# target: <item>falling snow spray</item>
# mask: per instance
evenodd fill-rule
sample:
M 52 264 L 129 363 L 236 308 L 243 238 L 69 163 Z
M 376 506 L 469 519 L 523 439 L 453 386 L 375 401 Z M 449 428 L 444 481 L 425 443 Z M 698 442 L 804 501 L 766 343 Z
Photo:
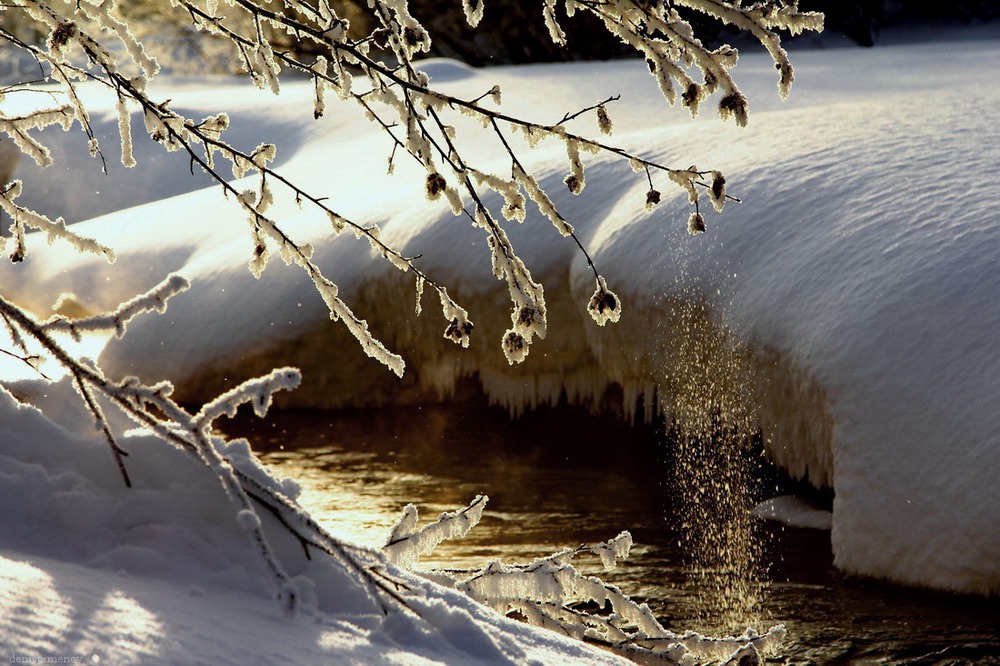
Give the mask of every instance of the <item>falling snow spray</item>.
M 678 528 L 679 546 L 689 559 L 691 575 L 701 619 L 707 628 L 731 631 L 759 624 L 763 572 L 761 535 L 752 512 L 757 482 L 751 442 L 757 429 L 753 367 L 728 331 L 712 319 L 709 307 L 702 300 L 669 300 L 662 304 L 669 330 L 662 330 L 663 357 L 658 385 L 659 400 L 668 428 L 668 445 L 675 447 L 672 485 L 676 498 L 676 515 L 672 518 Z

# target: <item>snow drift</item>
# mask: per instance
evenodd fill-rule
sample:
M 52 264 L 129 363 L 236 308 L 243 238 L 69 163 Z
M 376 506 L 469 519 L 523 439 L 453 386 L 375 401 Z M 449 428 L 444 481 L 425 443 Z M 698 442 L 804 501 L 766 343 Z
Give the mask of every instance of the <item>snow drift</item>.
M 127 489 L 108 459 L 104 442 L 74 435 L 0 389 L 0 497 L 6 510 L 0 514 L 0 607 L 5 609 L 0 635 L 7 656 L 24 664 L 60 659 L 65 663 L 220 663 L 329 662 L 352 664 L 391 663 L 629 663 L 554 632 L 536 630 L 492 612 L 466 595 L 409 576 L 407 582 L 422 592 L 411 599 L 413 612 L 383 614 L 349 571 L 334 564 L 332 558 L 305 558 L 303 548 L 289 532 L 265 513 L 267 535 L 302 592 L 304 612 L 290 618 L 273 599 L 266 568 L 234 518 L 232 502 L 211 470 L 156 437 L 135 433 L 124 444 L 136 454 L 129 467 L 136 486 Z M 241 453 L 246 441 L 229 442 L 228 456 L 252 468 L 257 463 Z M 49 387 L 54 399 L 73 400 L 67 381 Z M 284 489 L 294 498 L 297 487 L 286 479 Z
M 737 73 L 755 108 L 746 132 L 705 117 L 693 122 L 666 111 L 657 91 L 636 62 L 471 70 L 444 61 L 426 64 L 428 73 L 455 91 L 485 91 L 498 81 L 511 109 L 548 121 L 621 91 L 626 102 L 609 108 L 616 126 L 614 142 L 670 165 L 721 169 L 743 204 L 708 217 L 707 234 L 688 236 L 686 197 L 667 183 L 657 183 L 665 200 L 650 213 L 645 209 L 646 176 L 603 156 L 587 162 L 587 188 L 577 197 L 565 191 L 566 155 L 562 145 L 542 146 L 527 160 L 625 305 L 621 323 L 599 329 L 584 310 L 595 284 L 583 257 L 534 211 L 507 232 L 535 278 L 546 286 L 550 331 L 521 366 L 509 367 L 498 345 L 510 318 L 505 290 L 492 276 L 482 233 L 423 198 L 422 179 L 408 179 L 405 165 L 386 178 L 387 140 L 372 128 L 331 108 L 320 123 L 308 122 L 310 86 L 287 85 L 279 100 L 233 90 L 233 127 L 249 114 L 265 139 L 278 143 L 283 172 L 327 195 L 345 217 L 382 226 L 384 240 L 412 257 L 464 305 L 477 325 L 473 346 L 464 351 L 441 339 L 444 322 L 430 309 L 416 317 L 413 281 L 348 236 L 331 237 L 328 223 L 284 200 L 274 213 L 299 240 L 316 244 L 315 258 L 378 337 L 408 362 L 403 382 L 368 359 L 336 324 L 302 272 L 273 261 L 259 283 L 246 271 L 252 248 L 237 207 L 209 188 L 124 209 L 134 195 L 121 192 L 121 209 L 77 226 L 78 231 L 114 246 L 120 258 L 115 266 L 34 243 L 28 266 L 0 273 L 22 303 L 46 313 L 62 292 L 74 292 L 74 305 L 89 311 L 111 307 L 176 271 L 194 284 L 163 316 L 138 320 L 100 355 L 108 373 L 170 378 L 189 399 L 206 399 L 237 382 L 281 364 L 303 368 L 304 386 L 287 399 L 299 405 L 332 407 L 425 399 L 449 391 L 463 375 L 477 375 L 491 398 L 515 411 L 564 398 L 596 406 L 614 384 L 622 388 L 628 414 L 642 401 L 678 418 L 690 368 L 683 350 L 693 335 L 715 335 L 733 349 L 737 375 L 753 378 L 754 394 L 745 397 L 767 439 L 770 456 L 793 473 L 836 489 L 832 534 L 836 563 L 844 570 L 918 585 L 985 594 L 1000 593 L 1000 414 L 1000 348 L 994 338 L 1000 326 L 1000 223 L 995 177 L 1000 158 L 1000 84 L 981 75 L 1000 66 L 1000 46 L 993 40 L 897 45 L 872 51 L 816 51 L 796 56 L 798 82 L 789 103 L 779 108 L 769 59 L 744 55 Z M 183 173 L 160 161 L 149 180 L 165 192 L 184 191 Z M 218 94 L 193 88 L 174 104 L 211 113 Z

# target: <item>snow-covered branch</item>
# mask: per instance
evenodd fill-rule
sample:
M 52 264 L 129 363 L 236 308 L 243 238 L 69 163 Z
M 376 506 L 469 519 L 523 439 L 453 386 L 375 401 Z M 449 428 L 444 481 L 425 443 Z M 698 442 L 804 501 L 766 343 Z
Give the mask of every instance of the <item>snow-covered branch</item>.
M 78 251 L 101 255 L 110 263 L 115 262 L 115 253 L 113 249 L 92 239 L 81 236 L 70 230 L 62 217 L 52 220 L 46 216 L 19 205 L 14 201 L 22 194 L 22 181 L 16 180 L 0 188 L 0 208 L 11 217 L 14 246 L 10 259 L 14 262 L 22 261 L 27 253 L 25 232 L 28 228 L 40 230 L 45 234 L 50 242 L 60 239 L 70 242 Z M 0 251 L 4 251 L 4 247 L 7 241 L 4 237 L 0 236 Z
M 154 311 L 162 313 L 166 310 L 168 299 L 188 289 L 190 285 L 186 279 L 177 275 L 172 275 L 147 292 L 137 296 L 121 304 L 114 311 L 85 318 L 73 319 L 57 315 L 42 323 L 41 329 L 48 332 L 67 331 L 78 341 L 82 332 L 112 330 L 118 339 L 125 335 L 127 322 L 141 314 Z
M 654 174 L 684 191 L 693 209 L 687 225 L 693 234 L 706 228 L 699 201 L 706 195 L 718 212 L 731 199 L 725 175 L 714 169 L 672 167 L 610 143 L 613 96 L 567 112 L 554 124 L 503 112 L 499 85 L 468 99 L 435 88 L 415 60 L 429 51 L 431 36 L 410 11 L 407 0 L 369 0 L 371 31 L 358 37 L 329 1 L 171 0 L 158 9 L 183 17 L 197 33 L 229 45 L 252 84 L 277 94 L 285 71 L 306 75 L 314 82 L 313 118 L 324 116 L 332 93 L 369 119 L 390 138 L 389 172 L 398 154 L 418 163 L 427 199 L 442 202 L 463 224 L 467 220 L 484 234 L 493 272 L 509 292 L 511 324 L 500 341 L 509 364 L 523 362 L 535 337 L 544 338 L 548 329 L 545 293 L 507 234 L 505 223 L 526 221 L 528 199 L 559 236 L 571 238 L 593 272 L 596 288 L 585 308 L 599 325 L 618 321 L 623 308 L 574 228 L 523 157 L 545 139 L 564 149 L 567 174 L 562 183 L 575 195 L 585 191 L 587 156 L 601 154 L 626 161 L 647 184 L 646 206 L 659 203 Z M 333 319 L 342 323 L 367 354 L 402 376 L 405 360 L 373 336 L 367 321 L 356 315 L 303 242 L 272 212 L 276 191 L 293 198 L 339 233 L 348 229 L 398 270 L 414 274 L 418 315 L 424 286 L 437 290 L 446 325 L 443 335 L 465 348 L 475 327 L 467 310 L 449 296 L 448 288 L 418 268 L 419 257 L 408 257 L 382 238 L 381 228 L 347 219 L 323 193 L 308 190 L 273 166 L 278 147 L 264 140 L 252 152 L 239 149 L 226 138 L 231 122 L 224 109 L 200 120 L 188 118 L 145 91 L 160 70 L 158 60 L 119 13 L 113 0 L 10 0 L 0 5 L 0 13 L 31 24 L 40 39 L 33 42 L 0 25 L 0 39 L 34 60 L 48 83 L 57 88 L 55 107 L 8 114 L 7 97 L 32 90 L 32 85 L 14 86 L 0 90 L 0 131 L 39 166 L 50 166 L 53 157 L 38 135 L 47 126 L 82 127 L 91 157 L 105 159 L 77 86 L 88 80 L 114 94 L 122 165 L 134 166 L 132 111 L 139 110 L 145 132 L 166 151 L 182 153 L 240 207 L 253 248 L 247 268 L 260 278 L 274 252 L 308 276 Z M 263 417 L 277 391 L 295 388 L 301 378 L 294 368 L 282 368 L 242 384 L 193 410 L 174 400 L 169 382 L 146 384 L 134 376 L 111 380 L 95 363 L 76 358 L 57 343 L 52 333 L 112 330 L 120 338 L 134 316 L 165 309 L 169 300 L 189 287 L 185 279 L 170 275 L 159 285 L 106 313 L 79 319 L 56 317 L 40 322 L 2 294 L 0 312 L 16 351 L 0 350 L 33 366 L 30 339 L 65 369 L 128 485 L 127 455 L 105 411 L 112 408 L 210 468 L 233 503 L 235 520 L 248 534 L 272 579 L 276 596 L 292 611 L 301 595 L 265 535 L 260 511 L 271 515 L 300 542 L 307 555 L 318 550 L 346 565 L 382 608 L 410 608 L 407 595 L 418 594 L 394 566 L 410 567 L 444 540 L 464 536 L 482 517 L 486 496 L 418 530 L 416 508 L 408 505 L 381 552 L 341 543 L 211 431 L 214 421 L 248 403 Z M 632 538 L 626 532 L 605 543 L 562 551 L 523 565 L 492 562 L 477 570 L 434 572 L 468 595 L 500 611 L 640 659 L 673 663 L 686 658 L 723 658 L 742 665 L 781 636 L 782 630 L 722 639 L 670 633 L 646 607 L 631 600 L 616 587 L 577 571 L 572 560 L 581 555 L 597 556 L 607 569 L 628 555 Z M 739 55 L 733 47 L 706 48 L 675 8 L 676 4 L 745 28 L 769 50 L 779 73 L 779 94 L 785 97 L 794 77 L 775 30 L 819 30 L 820 16 L 799 11 L 794 1 L 767 1 L 748 7 L 719 0 L 542 0 L 540 14 L 554 43 L 566 43 L 556 10 L 590 13 L 644 58 L 667 103 L 679 101 L 694 114 L 717 91 L 719 116 L 746 125 L 750 106 L 730 73 Z M 31 228 L 114 262 L 114 250 L 17 203 L 22 183 L 0 183 L 0 207 L 11 219 L 12 261 L 24 260 Z M 462 117 L 476 120 L 503 157 L 499 168 L 469 157 L 482 136 L 460 128 Z M 310 46 L 313 57 L 275 47 L 268 36 L 278 33 Z M 489 2 L 462 0 L 469 25 L 478 24 Z M 594 117 L 600 138 L 575 129 L 583 117 Z M 504 199 L 498 212 L 486 205 L 489 191 Z
M 400 595 L 407 585 L 385 571 L 383 560 L 371 551 L 344 543 L 334 538 L 272 483 L 255 476 L 230 455 L 225 442 L 211 433 L 212 422 L 223 414 L 233 414 L 240 404 L 250 402 L 258 415 L 265 415 L 275 392 L 296 387 L 299 380 L 299 371 L 289 368 L 279 369 L 264 377 L 247 381 L 204 405 L 200 411 L 193 414 L 171 398 L 173 387 L 167 382 L 147 386 L 134 376 L 113 382 L 94 365 L 76 360 L 51 336 L 52 325 L 37 322 L 20 307 L 0 295 L 0 315 L 18 338 L 32 338 L 69 373 L 97 428 L 106 438 L 126 485 L 132 486 L 123 459 L 130 454 L 120 446 L 101 403 L 112 405 L 135 423 L 189 454 L 214 472 L 235 506 L 235 517 L 248 534 L 272 578 L 276 596 L 289 611 L 294 611 L 299 601 L 299 592 L 274 552 L 262 528 L 256 507 L 260 506 L 276 517 L 304 546 L 312 547 L 338 559 L 353 570 L 386 610 L 386 600 L 406 606 Z M 177 277 L 118 308 L 115 312 L 128 310 L 134 315 L 156 307 L 147 307 L 168 291 L 186 287 L 186 282 Z M 114 322 L 114 315 L 101 315 L 92 319 Z
M 584 253 L 599 286 L 604 280 L 570 222 L 559 212 L 503 134 L 502 126 L 523 134 L 530 147 L 547 138 L 564 143 L 570 171 L 564 182 L 573 193 L 581 193 L 585 185 L 583 153 L 608 153 L 629 161 L 637 171 L 665 171 L 670 180 L 687 189 L 695 210 L 688 228 L 695 234 L 704 226 L 696 187 L 708 193 L 717 210 L 730 196 L 717 186 L 726 180 L 717 170 L 671 168 L 594 138 L 569 131 L 565 124 L 593 112 L 603 135 L 614 131 L 608 108 L 615 96 L 566 114 L 557 124 L 547 124 L 502 112 L 499 85 L 476 98 L 464 99 L 435 89 L 413 61 L 429 49 L 430 36 L 404 3 L 375 0 L 369 4 L 374 29 L 365 37 L 351 38 L 348 21 L 326 2 L 314 4 L 291 0 L 279 6 L 254 0 L 229 0 L 222 9 L 217 2 L 173 0 L 170 6 L 186 15 L 194 29 L 233 46 L 254 85 L 278 93 L 282 70 L 296 70 L 314 79 L 315 87 L 314 117 L 324 114 L 327 89 L 354 103 L 393 139 L 390 167 L 398 148 L 408 153 L 426 172 L 428 198 L 443 197 L 456 215 L 464 212 L 486 235 L 496 277 L 506 282 L 512 305 L 512 326 L 503 335 L 502 348 L 511 364 L 525 359 L 534 336 L 544 337 L 548 322 L 543 287 L 535 282 L 495 216 L 484 204 L 479 189 L 495 190 L 506 199 L 500 214 L 507 219 L 524 220 L 524 196 Z M 281 183 L 300 201 L 310 202 L 330 218 L 334 231 L 349 226 L 398 269 L 415 272 L 418 286 L 430 285 L 444 297 L 444 287 L 416 268 L 415 262 L 384 243 L 377 227 L 357 224 L 338 215 L 320 194 L 308 193 L 268 166 L 274 150 L 247 154 L 235 149 L 222 138 L 229 119 L 221 115 L 195 123 L 145 95 L 146 83 L 157 74 L 159 64 L 116 13 L 113 2 L 82 3 L 72 9 L 35 0 L 22 0 L 10 4 L 7 12 L 23 12 L 48 38 L 45 51 L 0 30 L 0 36 L 29 52 L 64 89 L 70 102 L 57 110 L 7 122 L 7 131 L 34 159 L 47 160 L 47 151 L 26 132 L 40 123 L 80 121 L 87 130 L 94 154 L 101 154 L 73 82 L 90 78 L 105 82 L 117 95 L 123 164 L 133 165 L 128 102 L 140 104 L 148 133 L 168 150 L 183 150 L 245 208 L 255 249 L 248 266 L 258 276 L 265 267 L 273 245 L 284 260 L 300 265 L 313 280 L 333 319 L 342 321 L 367 353 L 401 375 L 404 361 L 371 336 L 367 323 L 355 315 L 311 258 L 311 247 L 296 241 L 265 213 L 273 200 L 272 183 Z M 554 10 L 561 3 L 568 17 L 580 11 L 596 15 L 610 32 L 645 57 L 668 102 L 675 102 L 674 82 L 681 86 L 681 102 L 695 114 L 703 99 L 720 89 L 719 114 L 746 123 L 747 103 L 728 71 L 736 64 L 737 50 L 727 46 L 709 51 L 669 2 L 551 0 L 543 3 L 542 14 L 554 41 L 565 41 Z M 745 28 L 764 44 L 780 72 L 780 93 L 787 94 L 793 75 L 775 30 L 815 30 L 821 27 L 820 15 L 800 12 L 794 4 L 767 2 L 748 7 L 710 0 L 687 0 L 683 5 Z M 447 114 L 471 116 L 490 128 L 510 157 L 512 178 L 482 169 L 465 157 L 465 145 Z M 236 190 L 214 166 L 217 153 L 230 161 L 236 178 L 252 170 L 260 175 L 257 190 Z M 266 34 L 288 34 L 320 55 L 309 63 L 295 53 L 272 48 Z M 469 24 L 478 24 L 488 3 L 463 4 Z M 600 324 L 618 320 L 591 306 L 587 308 Z M 446 337 L 456 339 L 448 312 L 458 304 L 445 306 Z M 686 71 L 693 65 L 701 71 L 703 80 L 696 83 Z M 650 180 L 649 206 L 660 199 Z M 138 74 L 126 76 L 122 56 Z
M 417 529 L 418 513 L 417 508 L 411 504 L 406 506 L 401 517 L 392 530 L 383 551 L 389 562 L 404 568 L 411 568 L 422 555 L 429 555 L 444 540 L 464 537 L 481 519 L 488 497 L 481 494 L 469 506 L 459 511 L 442 513 L 435 522 Z
M 582 574 L 572 563 L 577 557 L 587 555 L 596 556 L 606 570 L 614 570 L 619 560 L 627 559 L 633 544 L 632 536 L 627 531 L 608 541 L 566 549 L 525 564 L 511 564 L 494 560 L 477 569 L 432 569 L 423 573 L 427 578 L 452 586 L 497 611 L 531 624 L 599 645 L 640 663 L 675 664 L 722 660 L 729 665 L 760 664 L 760 654 L 775 651 L 785 636 L 785 627 L 778 625 L 761 636 L 750 628 L 741 636 L 708 637 L 692 632 L 678 634 L 664 628 L 647 605 L 635 602 L 618 588 L 595 577 Z M 406 505 L 401 517 L 393 527 L 383 551 L 389 561 L 399 566 L 412 569 L 419 557 L 431 555 L 435 547 L 446 539 L 461 538 L 480 522 L 488 498 L 478 495 L 469 506 L 458 511 L 442 513 L 436 521 L 418 529 L 418 511 L 414 505 Z

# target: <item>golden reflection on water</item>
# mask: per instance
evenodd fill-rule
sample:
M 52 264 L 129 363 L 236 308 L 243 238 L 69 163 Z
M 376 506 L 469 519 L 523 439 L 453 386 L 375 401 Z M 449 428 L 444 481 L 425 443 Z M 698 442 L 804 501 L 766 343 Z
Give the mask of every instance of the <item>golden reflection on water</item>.
M 686 549 L 699 547 L 679 529 L 682 501 L 672 471 L 678 464 L 655 432 L 636 430 L 612 419 L 596 419 L 570 408 L 544 409 L 516 420 L 482 402 L 476 404 L 354 412 L 278 412 L 266 421 L 240 419 L 225 430 L 231 435 L 246 436 L 274 472 L 295 478 L 303 487 L 302 503 L 331 530 L 357 542 L 380 547 L 407 502 L 418 506 L 422 523 L 467 504 L 479 493 L 491 496 L 482 521 L 464 540 L 443 543 L 423 567 L 456 568 L 480 567 L 491 559 L 523 563 L 566 547 L 606 540 L 627 528 L 637 542 L 630 558 L 608 573 L 596 562 L 579 561 L 584 574 L 599 576 L 650 607 L 667 628 L 715 634 L 743 631 L 746 616 L 726 613 L 727 604 L 750 609 L 759 619 L 752 623 L 759 631 L 779 622 L 788 625 L 789 641 L 778 663 L 905 663 L 910 656 L 938 651 L 959 642 L 1000 652 L 1000 611 L 995 602 L 947 598 L 838 576 L 833 569 L 828 533 L 815 530 L 782 530 L 767 524 L 750 523 L 757 544 L 767 544 L 749 588 L 742 582 L 726 587 L 734 568 L 697 562 Z
M 468 504 L 479 494 L 491 496 L 482 523 L 460 542 L 444 542 L 425 565 L 440 567 L 482 566 L 491 558 L 523 562 L 586 542 L 606 541 L 625 529 L 665 525 L 664 496 L 659 465 L 645 460 L 656 441 L 611 419 L 576 421 L 578 412 L 555 420 L 547 413 L 514 423 L 500 410 L 481 408 L 491 414 L 487 418 L 458 408 L 431 407 L 397 410 L 385 419 L 372 412 L 329 415 L 319 412 L 295 414 L 296 427 L 277 426 L 267 432 L 247 433 L 262 459 L 277 474 L 294 478 L 302 488 L 301 503 L 332 532 L 357 543 L 381 547 L 406 503 L 416 504 L 423 523 Z M 594 463 L 605 456 L 583 444 L 589 436 L 618 438 L 616 460 Z M 531 435 L 512 443 L 513 430 Z

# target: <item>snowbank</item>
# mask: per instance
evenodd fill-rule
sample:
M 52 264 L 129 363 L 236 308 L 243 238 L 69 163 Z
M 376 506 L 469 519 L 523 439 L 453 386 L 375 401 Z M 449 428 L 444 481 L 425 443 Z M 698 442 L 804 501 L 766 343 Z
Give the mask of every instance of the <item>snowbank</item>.
M 421 318 L 413 313 L 414 283 L 349 236 L 329 237 L 328 223 L 284 201 L 278 216 L 299 239 L 317 244 L 315 260 L 340 286 L 343 297 L 409 365 L 403 383 L 364 357 L 328 313 L 302 272 L 273 261 L 258 284 L 245 268 L 252 249 L 241 216 L 214 190 L 198 191 L 107 214 L 77 228 L 115 246 L 120 258 L 114 267 L 34 243 L 29 265 L 0 273 L 21 301 L 45 312 L 63 291 L 74 291 L 85 309 L 107 308 L 176 272 L 193 281 L 192 290 L 173 300 L 166 315 L 132 322 L 129 336 L 106 347 L 100 361 L 109 373 L 171 378 L 186 397 L 199 400 L 277 365 L 296 365 L 305 371 L 304 387 L 290 397 L 296 404 L 328 407 L 415 399 L 449 391 L 462 375 L 476 373 L 493 399 L 516 410 L 561 398 L 596 405 L 612 383 L 623 386 L 627 411 L 656 394 L 660 409 L 678 416 L 693 334 L 717 336 L 733 349 L 734 374 L 753 378 L 759 393 L 750 399 L 773 458 L 792 472 L 836 489 L 832 537 L 837 565 L 848 571 L 945 589 L 988 594 L 1000 593 L 1000 417 L 993 407 L 1000 402 L 1000 301 L 998 198 L 994 181 L 999 160 L 1000 84 L 982 74 L 1000 65 L 998 40 L 902 45 L 867 51 L 816 51 L 796 55 L 797 81 L 790 103 L 778 108 L 770 60 L 744 55 L 738 71 L 753 108 L 749 131 L 667 112 L 643 69 L 632 62 L 572 64 L 475 71 L 443 68 L 446 87 L 479 94 L 499 82 L 509 109 L 548 121 L 621 91 L 626 103 L 609 107 L 616 126 L 615 142 L 672 165 L 718 168 L 729 175 L 729 189 L 747 202 L 708 219 L 708 233 L 691 238 L 684 229 L 688 208 L 679 191 L 658 182 L 665 202 L 648 214 L 645 176 L 604 157 L 589 162 L 585 192 L 574 198 L 560 182 L 568 170 L 563 146 L 543 146 L 528 160 L 625 304 L 621 324 L 598 329 L 583 310 L 594 286 L 583 257 L 536 214 L 508 231 L 534 277 L 545 284 L 551 327 L 522 366 L 510 368 L 498 346 L 510 316 L 505 290 L 491 275 L 483 235 L 422 197 L 422 179 L 409 179 L 403 162 L 392 179 L 384 177 L 387 142 L 372 129 L 332 109 L 319 124 L 301 120 L 310 88 L 290 84 L 278 102 L 249 93 L 226 102 L 252 110 L 265 138 L 278 143 L 284 172 L 329 197 L 339 212 L 361 223 L 379 223 L 385 239 L 408 255 L 422 254 L 421 266 L 466 307 L 477 326 L 472 349 L 464 351 L 439 338 L 444 326 L 428 296 Z M 186 107 L 214 111 L 214 93 L 191 91 Z M 184 175 L 160 170 L 154 180 L 170 191 Z
M 424 593 L 411 599 L 416 613 L 397 611 L 384 615 L 347 571 L 328 558 L 304 559 L 302 547 L 276 522 L 265 525 L 269 539 L 297 581 L 310 609 L 291 618 L 274 602 L 262 561 L 242 530 L 221 483 L 205 467 L 154 437 L 135 434 L 125 440 L 134 487 L 125 488 L 101 441 L 69 433 L 0 388 L 0 499 L 5 509 L 0 515 L 0 608 L 4 609 L 0 632 L 4 653 L 27 663 L 63 658 L 63 663 L 342 663 L 346 664 L 563 663 L 626 663 L 616 657 L 552 632 L 534 630 L 492 612 L 465 595 L 399 574 Z M 65 400 L 70 389 L 64 382 L 51 388 Z

